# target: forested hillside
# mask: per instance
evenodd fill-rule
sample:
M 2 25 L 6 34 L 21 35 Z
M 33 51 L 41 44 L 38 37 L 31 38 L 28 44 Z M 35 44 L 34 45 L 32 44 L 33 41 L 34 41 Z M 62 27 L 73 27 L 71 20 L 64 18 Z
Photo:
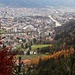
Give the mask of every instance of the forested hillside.
M 56 33 L 57 33 L 55 37 L 55 44 L 54 42 L 53 46 L 50 51 L 54 50 L 53 51 L 53 53 L 47 56 L 39 58 L 33 59 L 31 62 L 32 67 L 29 67 L 27 74 L 30 75 L 56 75 L 54 74 L 59 75 L 75 75 L 75 48 L 74 50 L 75 46 L 75 20 L 72 20 L 68 22 L 67 23 L 60 27 L 56 28 Z
M 63 48 L 67 48 L 74 47 L 75 49 L 75 20 L 70 20 L 70 21 L 63 25 L 63 26 L 56 28 L 56 34 L 55 39 L 57 42 L 57 43 L 61 49 Z

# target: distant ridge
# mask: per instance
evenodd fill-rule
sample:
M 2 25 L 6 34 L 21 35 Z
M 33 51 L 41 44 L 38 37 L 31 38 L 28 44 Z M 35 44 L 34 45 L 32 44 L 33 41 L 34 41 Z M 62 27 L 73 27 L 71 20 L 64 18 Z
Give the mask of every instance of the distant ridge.
M 63 6 L 71 7 L 75 7 L 75 0 L 0 0 L 0 5 L 2 5 L 10 7 L 41 7 L 52 6 L 56 7 Z

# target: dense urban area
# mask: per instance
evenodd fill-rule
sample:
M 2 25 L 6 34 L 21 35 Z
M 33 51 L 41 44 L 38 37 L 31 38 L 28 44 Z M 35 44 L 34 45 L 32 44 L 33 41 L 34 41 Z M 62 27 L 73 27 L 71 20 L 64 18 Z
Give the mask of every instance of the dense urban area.
M 53 39 L 56 33 L 54 32 L 56 32 L 55 27 L 56 27 L 60 26 L 65 23 L 71 19 L 75 19 L 75 13 L 74 9 L 64 8 L 59 8 L 57 9 L 52 7 L 44 8 L 11 8 L 5 7 L 7 8 L 0 8 L 0 24 L 1 28 L 0 32 L 2 35 L 2 37 L 7 37 L 3 39 L 2 38 L 2 42 L 6 45 L 7 43 L 7 45 L 13 47 L 10 49 L 14 49 L 12 48 L 16 49 L 18 45 L 19 47 L 21 43 L 24 44 L 26 43 L 24 42 L 28 42 L 36 40 L 36 43 L 40 43 L 41 40 L 41 43 L 51 43 L 49 42 L 53 41 Z
M 0 50 L 1 48 L 3 49 L 8 48 L 8 51 L 10 51 L 10 53 L 9 55 L 15 52 L 16 52 L 15 60 L 16 60 L 15 64 L 15 68 L 14 73 L 17 75 L 55 75 L 56 72 L 56 75 L 73 75 L 75 74 L 73 64 L 75 67 L 75 61 L 72 60 L 75 59 L 75 56 L 74 58 L 70 57 L 70 58 L 67 56 L 74 55 L 75 43 L 75 9 L 66 7 L 57 8 L 53 7 L 39 8 L 11 8 L 5 7 L 7 8 L 0 7 L 0 43 L 3 43 L 1 44 L 0 45 Z M 71 60 L 73 61 L 71 67 L 68 67 L 70 66 L 66 64 L 69 62 L 71 63 L 70 59 Z M 65 66 L 65 67 L 62 66 L 66 65 Z M 48 67 L 49 65 L 49 69 Z M 71 69 L 72 67 L 72 71 Z M 63 59 L 64 58 L 66 59 Z M 47 63 L 49 64 L 46 64 Z M 58 66 L 60 67 L 57 67 Z

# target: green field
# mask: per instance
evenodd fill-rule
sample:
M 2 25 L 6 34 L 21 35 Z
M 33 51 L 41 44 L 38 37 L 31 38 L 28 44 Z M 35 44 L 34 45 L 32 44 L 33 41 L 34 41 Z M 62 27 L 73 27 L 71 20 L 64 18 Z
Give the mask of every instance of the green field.
M 17 55 L 17 60 L 19 56 L 21 56 L 22 57 L 22 59 L 34 59 L 34 58 L 42 57 L 42 56 L 47 56 L 46 54 L 36 54 L 35 56 L 33 53 L 32 55 Z M 32 50 L 35 51 L 37 50 L 37 48 L 43 48 L 43 47 L 52 46 L 52 44 L 38 44 L 38 45 L 32 45 Z M 21 46 L 18 46 L 18 48 L 20 48 L 21 50 L 23 50 L 21 47 Z M 24 50 L 26 50 L 24 49 Z
M 22 57 L 22 60 L 27 59 L 31 59 L 29 60 L 36 58 L 44 56 L 48 56 L 44 54 L 39 54 L 33 55 L 35 54 L 31 55 L 16 55 L 16 59 L 18 59 L 18 57 Z
M 49 46 L 53 46 L 50 44 L 37 44 L 39 45 L 34 45 L 32 46 L 32 50 L 37 50 L 37 48 L 41 48 Z
M 5 33 L 5 30 L 0 30 L 0 33 Z
M 33 51 L 36 50 L 38 49 L 36 48 L 41 48 L 49 46 L 52 46 L 52 44 L 39 44 L 37 45 L 32 45 L 31 47 Z M 26 50 L 20 46 L 18 46 L 17 49 Z
M 17 49 L 24 50 L 26 49 L 21 47 L 22 46 L 17 46 Z

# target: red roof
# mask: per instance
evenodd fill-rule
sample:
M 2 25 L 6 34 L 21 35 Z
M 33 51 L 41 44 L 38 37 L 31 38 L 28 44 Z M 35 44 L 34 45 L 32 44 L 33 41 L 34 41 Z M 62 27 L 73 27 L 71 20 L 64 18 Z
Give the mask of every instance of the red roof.
M 22 59 L 23 63 L 28 63 L 32 61 L 28 59 L 24 60 L 23 61 Z
M 22 62 L 26 64 L 26 63 L 30 63 L 32 61 L 28 59 L 24 59 L 26 60 L 22 60 L 21 62 L 22 64 Z M 19 60 L 16 60 L 16 64 L 20 63 L 19 62 Z

